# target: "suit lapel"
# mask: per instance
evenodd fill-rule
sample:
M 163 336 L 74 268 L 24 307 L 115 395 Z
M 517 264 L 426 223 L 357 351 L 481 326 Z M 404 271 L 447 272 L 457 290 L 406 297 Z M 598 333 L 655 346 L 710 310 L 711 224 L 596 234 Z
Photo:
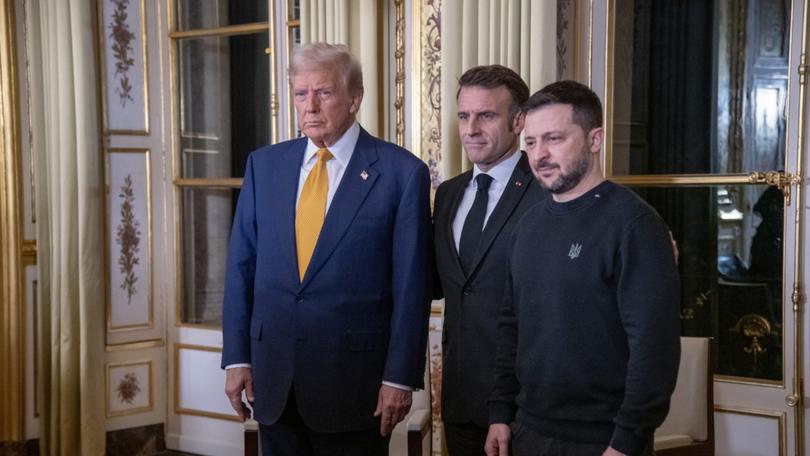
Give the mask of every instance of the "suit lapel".
M 452 260 L 455 267 L 456 271 L 460 277 L 464 277 L 464 273 L 460 262 L 457 248 L 455 242 L 453 228 L 455 217 L 467 186 L 472 176 L 472 171 L 468 171 L 463 174 L 463 178 L 457 180 L 452 187 L 448 189 L 448 199 L 449 203 L 446 215 L 447 216 L 446 225 L 446 235 L 448 240 L 447 245 L 447 253 Z
M 349 227 L 357 212 L 380 175 L 372 166 L 377 159 L 377 151 L 371 136 L 362 128 L 357 144 L 327 212 L 322 229 L 310 262 L 301 285 L 302 290 L 311 281 L 313 277 L 329 258 Z
M 510 178 L 503 193 L 491 215 L 486 223 L 475 258 L 472 265 L 471 271 L 467 278 L 468 281 L 473 275 L 475 271 L 506 222 L 515 209 L 531 183 L 533 177 L 525 153 L 521 152 L 521 157 Z
M 293 268 L 289 268 L 291 276 L 296 283 L 299 279 L 298 274 L 296 236 L 295 232 L 296 200 L 302 162 L 307 143 L 306 137 L 292 143 L 289 148 L 275 153 L 284 154 L 274 163 L 279 163 L 273 171 L 273 179 L 269 186 L 278 192 L 269 198 L 262 198 L 270 206 L 267 213 L 279 215 L 275 219 L 276 227 L 275 231 L 278 236 L 278 247 L 281 258 L 287 258 L 289 262 L 293 264 Z

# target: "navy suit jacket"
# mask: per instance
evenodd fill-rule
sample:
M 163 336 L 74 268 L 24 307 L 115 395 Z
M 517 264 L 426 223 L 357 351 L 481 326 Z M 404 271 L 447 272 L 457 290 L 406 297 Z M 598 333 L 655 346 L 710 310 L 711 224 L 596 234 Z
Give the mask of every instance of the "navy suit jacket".
M 251 363 L 255 394 L 254 419 L 266 425 L 278 421 L 293 387 L 300 414 L 308 427 L 321 432 L 340 432 L 379 427 L 379 418 L 373 417 L 382 380 L 416 388 L 422 388 L 430 301 L 432 242 L 429 201 L 429 173 L 424 163 L 406 150 L 362 132 L 325 217 L 325 221 L 303 281 L 299 280 L 294 229 L 297 188 L 307 138 L 301 138 L 255 150 L 249 157 L 233 223 L 229 245 L 223 311 L 223 347 L 222 366 L 238 363 Z

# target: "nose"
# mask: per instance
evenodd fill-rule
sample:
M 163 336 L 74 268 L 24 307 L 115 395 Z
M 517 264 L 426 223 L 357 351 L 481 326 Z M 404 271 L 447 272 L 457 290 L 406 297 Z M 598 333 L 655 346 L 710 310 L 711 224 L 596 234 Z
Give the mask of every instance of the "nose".
M 314 93 L 308 95 L 304 104 L 305 112 L 318 112 L 319 108 L 319 103 L 318 96 Z
M 467 134 L 470 136 L 475 136 L 480 135 L 481 131 L 479 123 L 476 117 L 471 117 L 467 124 Z
M 548 147 L 543 146 L 541 141 L 538 141 L 530 147 L 527 147 L 527 153 L 528 157 L 533 163 L 538 164 L 549 157 Z

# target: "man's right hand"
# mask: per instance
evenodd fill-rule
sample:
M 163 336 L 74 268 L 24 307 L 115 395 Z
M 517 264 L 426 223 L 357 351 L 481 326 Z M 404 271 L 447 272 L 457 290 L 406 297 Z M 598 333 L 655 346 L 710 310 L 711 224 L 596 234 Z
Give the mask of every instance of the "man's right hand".
M 246 403 L 242 401 L 242 391 L 244 390 L 248 401 L 252 403 L 254 399 L 253 389 L 252 374 L 251 368 L 247 367 L 234 367 L 236 368 L 226 369 L 226 379 L 225 392 L 233 409 L 236 411 L 243 422 L 250 417 L 251 413 Z
M 491 424 L 488 433 L 485 444 L 485 449 L 487 456 L 509 456 L 509 445 L 511 437 L 511 430 L 507 424 Z

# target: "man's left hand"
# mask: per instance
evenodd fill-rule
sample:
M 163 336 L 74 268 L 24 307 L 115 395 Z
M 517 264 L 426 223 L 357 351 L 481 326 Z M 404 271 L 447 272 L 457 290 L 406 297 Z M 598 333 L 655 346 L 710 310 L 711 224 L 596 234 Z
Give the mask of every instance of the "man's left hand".
M 373 416 L 381 416 L 381 424 L 380 431 L 382 436 L 388 435 L 399 422 L 403 420 L 408 413 L 412 403 L 412 392 L 386 385 L 382 385 L 379 392 L 377 406 Z
M 616 450 L 611 447 L 608 447 L 604 452 L 602 456 L 627 456 L 627 455 Z

